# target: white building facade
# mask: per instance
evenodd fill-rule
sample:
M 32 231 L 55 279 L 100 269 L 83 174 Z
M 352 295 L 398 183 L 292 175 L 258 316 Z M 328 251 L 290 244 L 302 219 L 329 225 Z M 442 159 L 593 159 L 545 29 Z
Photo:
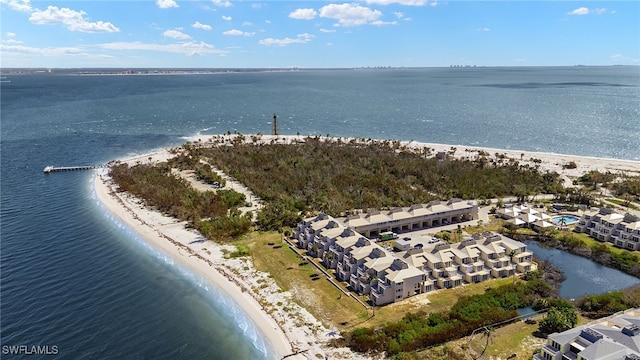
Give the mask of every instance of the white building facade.
M 574 231 L 584 233 L 597 240 L 603 242 L 608 242 L 617 247 L 623 248 L 631 251 L 640 250 L 640 218 L 629 214 L 623 215 L 615 212 L 607 208 L 603 208 L 597 211 L 585 212 L 575 226 Z
M 337 279 L 347 283 L 352 290 L 361 295 L 368 295 L 373 305 L 379 306 L 400 301 L 410 297 L 440 288 L 452 288 L 467 283 L 478 283 L 489 279 L 512 276 L 536 269 L 532 253 L 528 251 L 525 244 L 495 233 L 478 234 L 458 244 L 448 244 L 440 242 L 412 248 L 403 252 L 392 252 L 381 247 L 373 240 L 369 239 L 350 227 L 325 214 L 320 214 L 315 217 L 306 219 L 294 229 L 293 234 L 298 246 L 306 251 L 308 255 L 318 258 L 326 268 L 334 270 Z

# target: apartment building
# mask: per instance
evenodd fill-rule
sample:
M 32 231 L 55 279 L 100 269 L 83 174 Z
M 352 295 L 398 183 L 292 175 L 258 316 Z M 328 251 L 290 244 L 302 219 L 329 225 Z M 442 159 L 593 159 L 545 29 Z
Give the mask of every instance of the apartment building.
M 623 215 L 615 212 L 611 209 L 606 208 L 602 208 L 596 211 L 585 212 L 575 226 L 574 231 L 584 233 L 597 240 L 603 242 L 609 242 L 615 246 L 629 250 L 640 250 L 640 219 L 634 215 L 628 214 Z
M 369 239 L 350 227 L 325 214 L 319 214 L 300 223 L 293 231 L 298 247 L 306 250 L 308 254 L 322 260 L 322 264 L 329 269 L 335 270 L 336 278 L 347 283 L 352 290 L 361 295 L 368 295 L 372 303 L 379 306 L 398 301 L 439 288 L 450 288 L 459 286 L 465 283 L 475 283 L 494 278 L 510 276 L 535 269 L 532 253 L 528 252 L 524 244 L 495 233 L 478 234 L 458 244 L 436 243 L 418 244 L 403 252 L 392 252 L 381 247 L 373 240 Z
M 465 201 L 461 199 L 452 199 L 446 202 L 442 201 L 433 201 L 426 204 L 417 204 L 410 207 L 397 207 L 385 212 L 377 211 L 372 211 L 362 214 L 354 214 L 339 220 L 346 226 L 351 228 L 369 238 L 376 238 L 380 233 L 387 232 L 397 232 L 410 231 L 478 219 L 478 204 L 474 201 Z
M 640 308 L 627 310 L 599 320 L 559 333 L 548 335 L 546 344 L 532 358 L 536 360 L 640 360 Z

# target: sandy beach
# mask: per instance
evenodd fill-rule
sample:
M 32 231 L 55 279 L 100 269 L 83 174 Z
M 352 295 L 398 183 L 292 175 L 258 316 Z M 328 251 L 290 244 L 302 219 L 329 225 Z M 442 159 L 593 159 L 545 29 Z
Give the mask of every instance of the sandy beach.
M 334 358 L 367 359 L 352 352 L 346 348 L 332 348 L 327 345 L 327 341 L 336 335 L 336 329 L 327 329 L 305 309 L 294 302 L 291 293 L 281 291 L 267 273 L 256 271 L 249 259 L 242 258 L 226 259 L 223 250 L 233 251 L 235 247 L 217 244 L 206 240 L 197 232 L 185 227 L 186 223 L 141 206 L 140 200 L 128 194 L 116 191 L 116 187 L 108 176 L 108 169 L 99 169 L 95 174 L 93 183 L 97 199 L 113 214 L 127 226 L 135 231 L 148 243 L 163 252 L 181 265 L 195 272 L 230 296 L 253 321 L 275 354 L 275 358 L 300 359 Z M 149 162 L 153 163 L 165 161 L 172 156 L 167 149 L 122 160 L 119 160 L 130 164 Z
M 94 177 L 94 185 L 97 199 L 122 222 L 142 236 L 144 240 L 165 253 L 183 266 L 199 274 L 233 298 L 254 322 L 269 344 L 278 359 L 299 352 L 287 359 L 346 358 L 364 358 L 345 349 L 330 348 L 327 343 L 336 329 L 327 329 L 307 311 L 292 301 L 292 294 L 280 291 L 268 274 L 258 272 L 247 258 L 226 259 L 223 254 L 224 246 L 206 240 L 196 232 L 186 228 L 184 223 L 143 207 L 138 199 L 117 191 L 109 178 L 107 169 L 99 169 Z M 401 142 L 405 146 L 419 149 L 427 147 L 434 152 L 455 150 L 453 156 L 457 158 L 474 157 L 479 149 L 494 157 L 496 153 L 527 163 L 536 164 L 543 170 L 555 171 L 571 179 L 591 170 L 621 172 L 636 175 L 640 174 L 640 162 L 634 161 L 586 157 L 521 151 L 411 142 Z M 167 149 L 120 161 L 132 164 L 140 162 L 163 162 L 171 156 Z M 232 141 L 235 135 L 199 135 L 191 138 L 191 142 L 206 144 Z M 290 143 L 303 140 L 302 136 L 276 136 L 261 135 L 260 142 Z M 576 162 L 576 169 L 562 169 L 571 161 Z M 233 250 L 228 245 L 226 250 Z M 251 141 L 250 135 L 246 140 Z

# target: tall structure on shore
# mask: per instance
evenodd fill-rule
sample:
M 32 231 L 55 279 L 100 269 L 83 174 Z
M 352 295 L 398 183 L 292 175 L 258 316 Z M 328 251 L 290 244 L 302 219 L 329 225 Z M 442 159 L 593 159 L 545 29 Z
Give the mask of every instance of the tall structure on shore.
M 277 119 L 277 115 L 278 114 L 274 113 L 273 118 L 273 128 L 272 135 L 278 136 L 279 135 L 278 130 Z

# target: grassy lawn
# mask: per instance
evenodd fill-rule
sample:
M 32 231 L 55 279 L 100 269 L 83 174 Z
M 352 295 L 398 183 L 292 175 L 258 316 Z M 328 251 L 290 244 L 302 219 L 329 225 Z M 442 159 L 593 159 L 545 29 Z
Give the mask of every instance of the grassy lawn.
M 603 244 L 604 244 L 611 253 L 614 254 L 628 253 L 629 251 L 624 249 L 613 246 L 611 243 L 598 241 L 586 235 L 588 234 L 571 232 L 571 236 L 575 237 L 577 239 L 584 241 L 587 247 L 592 249 Z
M 374 311 L 367 310 L 350 296 L 345 295 L 326 279 L 320 271 L 310 263 L 305 264 L 297 254 L 280 240 L 280 234 L 273 232 L 255 232 L 248 235 L 242 243 L 250 248 L 251 255 L 256 269 L 269 273 L 281 289 L 285 291 L 291 291 L 296 302 L 305 308 L 326 325 L 332 326 L 340 330 L 349 330 L 359 326 L 375 326 L 399 320 L 408 312 L 416 312 L 421 310 L 429 313 L 447 310 L 462 296 L 466 296 L 483 293 L 488 287 L 496 287 L 513 281 L 513 278 L 503 279 L 497 279 L 477 284 L 471 284 L 452 289 L 440 290 L 412 297 L 402 302 L 380 307 L 376 307 Z M 368 297 L 359 296 L 360 301 L 367 302 Z M 346 289 L 346 284 L 340 283 Z
M 523 321 L 519 321 L 515 323 L 496 329 L 491 333 L 485 355 L 496 358 L 506 358 L 516 353 L 515 359 L 530 359 L 534 351 L 540 347 L 544 343 L 544 339 L 537 338 L 533 334 L 537 331 L 539 326 L 537 322 L 544 317 L 538 316 L 533 319 L 536 320 L 536 324 L 528 324 Z M 474 336 L 473 340 L 470 344 L 472 349 L 476 351 L 482 350 L 487 343 L 487 336 Z
M 349 328 L 366 320 L 368 316 L 366 309 L 351 297 L 345 295 L 331 284 L 321 272 L 310 263 L 304 263 L 298 255 L 280 240 L 280 235 L 276 232 L 253 232 L 248 238 L 247 243 L 251 250 L 251 255 L 256 269 L 269 273 L 280 288 L 293 294 L 294 301 L 305 308 L 313 315 L 327 326 L 333 326 L 341 330 Z
M 634 210 L 638 210 L 638 207 L 632 204 L 627 202 L 628 201 L 612 198 L 605 198 L 605 201 L 624 207 L 627 207 Z
M 503 220 L 494 219 L 488 223 L 481 224 L 483 225 L 481 226 L 469 226 L 464 228 L 464 232 L 468 234 L 471 234 L 485 231 L 489 231 L 496 232 L 503 227 Z
M 466 337 L 462 339 L 453 341 L 433 349 L 424 351 L 424 355 L 417 358 L 438 358 L 433 355 L 439 352 L 442 353 L 442 347 L 449 347 L 449 357 L 453 356 L 458 359 L 473 359 L 479 355 L 484 350 L 482 358 L 487 359 L 506 359 L 515 354 L 511 359 L 520 360 L 529 360 L 535 351 L 538 351 L 542 345 L 547 340 L 534 336 L 539 327 L 539 321 L 543 319 L 545 315 L 539 315 L 531 318 L 537 322 L 533 324 L 528 324 L 524 321 L 520 321 L 498 328 L 492 330 L 488 338 L 486 333 L 477 333 L 472 337 Z M 585 324 L 589 320 L 579 316 L 577 325 Z

